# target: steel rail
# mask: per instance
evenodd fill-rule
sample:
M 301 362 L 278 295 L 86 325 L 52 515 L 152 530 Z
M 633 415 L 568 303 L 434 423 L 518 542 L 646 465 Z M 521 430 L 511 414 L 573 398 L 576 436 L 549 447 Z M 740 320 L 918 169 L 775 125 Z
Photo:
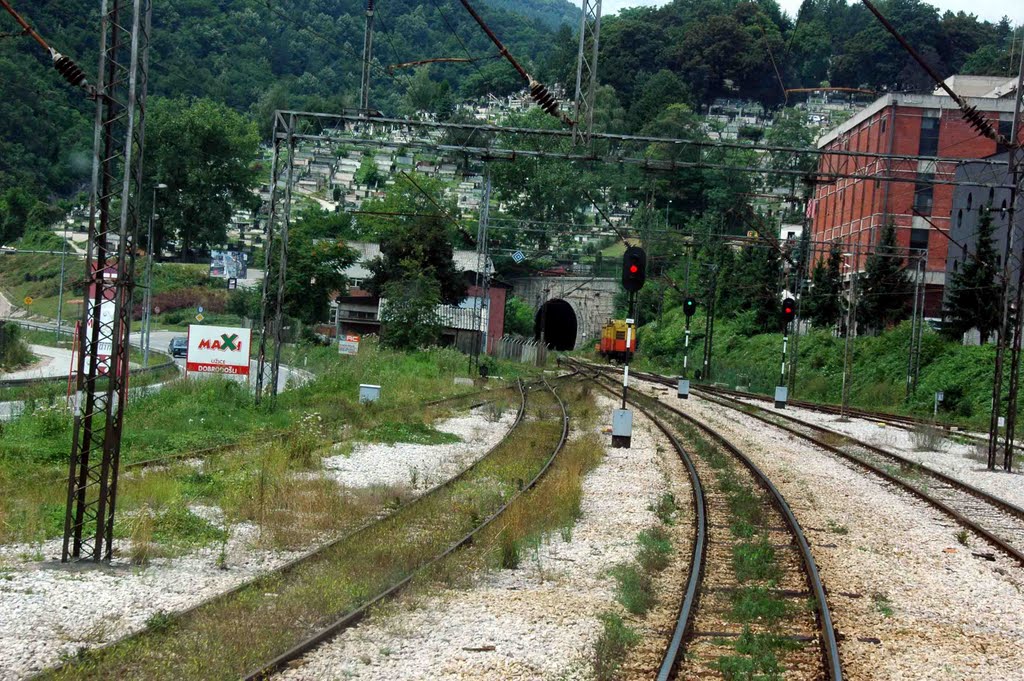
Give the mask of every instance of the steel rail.
M 699 588 L 703 580 L 706 555 L 707 535 L 707 515 L 706 502 L 702 482 L 689 454 L 668 427 L 648 409 L 628 398 L 627 400 L 657 426 L 660 431 L 669 439 L 687 470 L 691 485 L 691 495 L 695 511 L 694 540 L 684 598 L 681 604 L 671 638 L 660 663 L 657 677 L 657 681 L 667 681 L 673 677 L 684 652 L 684 640 L 690 629 L 699 599 Z M 616 392 L 595 378 L 593 383 L 616 398 Z
M 764 472 L 735 445 L 719 433 L 700 421 L 676 408 L 655 399 L 658 406 L 700 429 L 741 462 L 761 487 L 768 492 L 771 502 L 784 518 L 797 544 L 801 557 L 808 586 L 816 601 L 816 616 L 826 678 L 832 681 L 841 681 L 843 677 L 835 630 L 822 581 L 807 540 L 798 521 L 781 493 Z
M 805 421 L 789 414 L 770 410 L 760 406 L 743 402 L 729 394 L 747 397 L 747 393 L 703 386 L 693 386 L 692 391 L 699 393 L 707 393 L 718 398 L 719 404 L 742 411 L 758 418 L 744 408 L 756 409 L 773 417 L 782 419 L 824 435 L 839 436 L 851 444 L 888 459 L 901 466 L 936 479 L 947 485 L 957 488 L 997 508 L 1024 521 L 1024 508 L 1000 498 L 970 484 L 888 450 L 883 449 L 847 434 L 816 424 Z M 638 378 L 671 386 L 675 383 L 668 377 L 646 372 L 631 372 Z M 734 406 L 725 402 L 732 402 L 740 406 Z M 876 421 L 878 417 L 866 417 Z M 801 435 L 806 439 L 811 439 L 805 435 Z M 710 401 L 717 401 L 706 397 Z
M 977 534 L 1024 567 L 1024 552 L 943 501 L 866 460 L 820 439 L 787 425 L 777 422 L 772 418 L 779 418 L 819 433 L 841 437 L 850 444 L 890 460 L 903 468 L 908 468 L 979 500 L 1010 516 L 1024 521 L 1024 509 L 969 484 L 894 453 L 869 444 L 840 432 L 807 422 L 787 414 L 777 413 L 762 407 L 719 395 L 699 387 L 691 387 L 695 393 L 705 392 L 705 400 L 743 413 L 804 440 L 858 466 L 917 497 L 953 519 L 961 526 Z M 641 379 L 672 386 L 672 379 L 654 374 L 645 374 Z M 767 416 L 749 411 L 752 409 L 771 415 Z
M 326 543 L 311 549 L 282 565 L 248 579 L 225 591 L 213 595 L 183 610 L 166 614 L 170 623 L 179 622 L 204 608 L 228 599 L 246 589 L 271 576 L 280 576 L 290 572 L 300 565 L 342 543 L 353 539 L 403 510 L 439 492 L 465 477 L 502 445 L 521 423 L 525 415 L 528 391 L 522 382 L 518 380 L 517 385 L 520 390 L 520 402 L 516 418 L 504 437 L 482 457 L 455 476 L 436 485 L 422 494 L 399 505 L 386 515 L 372 518 L 366 521 L 350 531 Z M 95 653 L 143 636 L 149 631 L 148 626 L 125 637 L 93 649 Z
M 297 659 L 365 618 L 371 608 L 395 596 L 415 579 L 430 568 L 472 542 L 476 535 L 504 513 L 507 509 L 527 491 L 534 487 L 546 473 L 567 442 L 569 431 L 569 415 L 565 404 L 548 382 L 542 379 L 544 385 L 551 393 L 560 408 L 562 421 L 562 431 L 559 441 L 544 465 L 535 477 L 510 497 L 505 503 L 470 532 L 405 577 L 358 608 L 320 630 L 266 664 L 242 677 L 246 681 L 255 681 L 268 678 L 274 673 L 282 669 L 291 661 Z M 440 488 L 451 485 L 475 467 L 476 463 L 458 476 L 434 488 L 430 493 Z M 522 406 L 515 425 L 521 421 L 525 407 L 525 389 Z M 500 444 L 491 450 L 493 452 Z

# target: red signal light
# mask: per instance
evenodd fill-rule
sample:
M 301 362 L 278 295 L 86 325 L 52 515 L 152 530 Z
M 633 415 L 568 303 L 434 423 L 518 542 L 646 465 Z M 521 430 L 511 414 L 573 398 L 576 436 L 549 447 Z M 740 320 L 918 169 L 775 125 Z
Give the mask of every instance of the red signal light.
M 638 268 L 637 265 L 633 264 L 629 267 L 630 272 L 634 274 L 638 272 Z

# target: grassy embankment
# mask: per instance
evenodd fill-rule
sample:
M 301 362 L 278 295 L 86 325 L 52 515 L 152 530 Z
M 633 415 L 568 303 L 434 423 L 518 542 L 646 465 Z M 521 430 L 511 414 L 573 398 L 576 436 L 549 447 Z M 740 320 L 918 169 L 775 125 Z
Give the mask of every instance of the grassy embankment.
M 308 384 L 281 394 L 273 411 L 266 402 L 257 407 L 244 386 L 214 378 L 178 382 L 158 393 L 132 400 L 127 408 L 121 458 L 124 464 L 238 443 L 235 451 L 207 458 L 200 466 L 182 465 L 123 476 L 118 510 L 122 519 L 141 509 L 151 510 L 157 538 L 163 533 L 169 545 L 189 542 L 198 531 L 200 545 L 216 539 L 186 509 L 184 518 L 177 517 L 191 502 L 237 509 L 236 518 L 272 521 L 274 515 L 303 515 L 285 507 L 299 497 L 319 506 L 329 505 L 319 490 L 282 490 L 289 485 L 306 486 L 289 475 L 291 470 L 318 467 L 328 445 L 372 438 L 387 441 L 429 437 L 427 425 L 445 409 L 423 410 L 422 401 L 473 389 L 452 384 L 466 369 L 465 356 L 450 350 L 435 350 L 406 354 L 384 351 L 367 342 L 356 357 L 339 358 L 331 348 L 308 348 L 309 368 L 326 367 Z M 37 542 L 62 534 L 64 482 L 72 432 L 71 416 L 60 409 L 33 404 L 34 412 L 0 426 L 0 541 Z M 382 401 L 372 405 L 358 405 L 358 384 L 371 383 L 383 385 Z M 257 510 L 242 508 L 258 499 Z M 121 524 L 122 532 L 134 532 L 130 525 Z
M 144 634 L 97 653 L 81 655 L 52 678 L 103 678 L 144 675 L 150 679 L 191 677 L 235 678 L 281 652 L 314 630 L 367 601 L 374 593 L 404 577 L 445 547 L 452 544 L 504 503 L 523 481 L 532 479 L 541 469 L 559 438 L 561 430 L 554 401 L 540 390 L 531 396 L 530 416 L 509 440 L 497 447 L 493 454 L 452 486 L 403 509 L 365 531 L 334 546 L 286 574 L 266 576 L 235 595 L 213 603 L 180 620 L 167 622 L 165 617 L 153 622 Z M 579 513 L 579 476 L 597 460 L 595 442 L 590 438 L 563 455 L 565 463 L 552 470 L 546 481 L 554 486 L 519 506 L 517 517 L 506 516 L 472 547 L 473 556 L 489 556 L 489 566 L 507 565 L 514 554 L 507 546 L 557 527 L 568 527 Z M 458 553 L 447 564 L 437 566 L 432 578 L 465 579 L 467 561 Z
M 926 416 L 932 415 L 934 392 L 945 391 L 945 401 L 939 405 L 939 418 L 979 427 L 987 426 L 994 357 L 994 346 L 968 347 L 952 342 L 927 329 L 921 347 L 920 373 L 917 390 L 904 399 L 910 334 L 909 322 L 875 337 L 861 337 L 854 341 L 852 380 L 850 390 L 851 404 L 863 408 Z M 782 339 L 780 334 L 745 335 L 742 320 L 716 320 L 711 379 L 734 386 L 747 386 L 751 391 L 772 394 L 779 378 Z M 827 331 L 815 330 L 799 338 L 799 363 L 794 398 L 838 404 L 841 400 L 844 339 L 834 337 Z M 684 319 L 680 308 L 665 313 L 662 324 L 650 323 L 639 330 L 640 347 L 635 368 L 678 374 L 682 370 Z M 690 367 L 699 367 L 704 338 L 705 318 L 699 313 L 691 321 Z

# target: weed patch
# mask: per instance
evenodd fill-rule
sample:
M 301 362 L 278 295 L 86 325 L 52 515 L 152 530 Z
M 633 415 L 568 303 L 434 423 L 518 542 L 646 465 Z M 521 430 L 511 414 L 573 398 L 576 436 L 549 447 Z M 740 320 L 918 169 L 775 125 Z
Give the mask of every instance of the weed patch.
M 621 605 L 630 613 L 636 615 L 644 615 L 655 602 L 652 580 L 649 575 L 637 566 L 630 564 L 623 564 L 612 569 L 611 574 L 617 583 L 616 598 Z
M 799 644 L 772 634 L 754 633 L 746 625 L 741 635 L 733 644 L 736 655 L 726 655 L 719 658 L 714 665 L 722 674 L 725 679 L 738 681 L 742 680 L 773 681 L 782 679 L 784 670 L 778 659 L 778 653 L 797 648 Z
M 670 557 L 672 546 L 668 533 L 660 527 L 654 527 L 640 533 L 638 537 L 639 549 L 637 555 L 637 561 L 645 572 L 651 573 L 663 570 L 670 564 Z
M 639 642 L 640 636 L 625 624 L 621 618 L 614 613 L 607 612 L 600 615 L 602 630 L 594 646 L 594 669 L 596 681 L 611 681 L 615 678 L 628 650 Z

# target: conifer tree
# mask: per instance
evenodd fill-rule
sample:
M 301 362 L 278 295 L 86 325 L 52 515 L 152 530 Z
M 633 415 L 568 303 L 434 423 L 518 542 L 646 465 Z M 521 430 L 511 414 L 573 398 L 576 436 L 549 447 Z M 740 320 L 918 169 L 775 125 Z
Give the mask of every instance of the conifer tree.
M 894 325 L 908 316 L 908 302 L 912 290 L 903 259 L 897 255 L 895 224 L 891 222 L 885 226 L 881 239 L 874 252 L 868 256 L 864 271 L 858 278 L 857 323 L 860 328 L 870 332 L 877 332 Z
M 809 319 L 814 326 L 821 328 L 832 326 L 839 320 L 841 313 L 840 291 L 842 286 L 840 269 L 841 263 L 841 253 L 838 245 L 833 244 L 827 260 L 819 260 L 813 269 L 811 288 L 805 296 L 802 304 L 804 316 Z
M 952 274 L 946 297 L 943 314 L 945 321 L 944 330 L 949 336 L 959 339 L 967 330 L 978 328 L 983 343 L 998 330 L 1000 321 L 1000 288 L 997 283 L 996 253 L 992 238 L 992 220 L 989 210 L 982 208 L 979 217 L 976 248 L 961 265 L 960 269 Z

